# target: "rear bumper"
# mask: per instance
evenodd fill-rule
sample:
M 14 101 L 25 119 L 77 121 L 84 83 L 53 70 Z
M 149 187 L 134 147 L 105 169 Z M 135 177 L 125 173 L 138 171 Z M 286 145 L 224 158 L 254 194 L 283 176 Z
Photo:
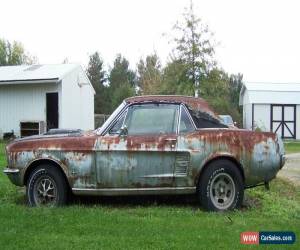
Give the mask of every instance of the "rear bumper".
M 3 171 L 4 174 L 6 174 L 12 183 L 18 186 L 21 186 L 22 185 L 21 178 L 21 174 L 19 169 L 7 168 L 6 167 Z
M 286 156 L 285 155 L 281 155 L 280 160 L 280 168 L 281 170 L 284 165 L 286 161 Z

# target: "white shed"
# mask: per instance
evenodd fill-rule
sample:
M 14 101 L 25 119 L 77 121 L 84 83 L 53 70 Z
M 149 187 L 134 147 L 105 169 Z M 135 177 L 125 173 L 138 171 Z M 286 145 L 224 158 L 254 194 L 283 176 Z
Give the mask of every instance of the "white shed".
M 76 64 L 54 64 L 52 65 L 38 65 L 4 66 L 0 67 L 0 138 L 6 133 L 12 132 L 17 136 L 25 136 L 44 132 L 52 128 L 74 128 L 86 130 L 94 129 L 94 96 L 95 92 L 89 80 L 81 66 Z
M 283 138 L 286 139 L 300 139 L 300 83 L 254 83 L 246 82 L 241 90 L 239 104 L 243 106 L 243 124 L 244 128 L 253 130 L 259 128 L 264 131 L 271 131 L 275 132 Z

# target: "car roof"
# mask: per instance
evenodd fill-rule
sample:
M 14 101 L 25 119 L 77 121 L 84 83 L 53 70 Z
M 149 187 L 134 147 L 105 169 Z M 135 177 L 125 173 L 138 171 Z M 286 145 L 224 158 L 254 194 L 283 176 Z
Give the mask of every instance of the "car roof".
M 210 114 L 214 116 L 216 116 L 215 112 L 213 110 L 205 100 L 201 98 L 197 97 L 177 95 L 147 95 L 143 96 L 136 96 L 125 99 L 125 102 L 129 104 L 136 103 L 152 102 L 159 103 L 182 103 L 186 105 L 193 110 L 198 111 L 205 112 Z

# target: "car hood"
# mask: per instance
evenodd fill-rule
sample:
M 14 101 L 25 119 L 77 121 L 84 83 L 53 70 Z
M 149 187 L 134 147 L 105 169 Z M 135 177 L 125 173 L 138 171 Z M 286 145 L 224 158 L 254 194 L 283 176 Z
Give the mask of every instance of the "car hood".
M 94 147 L 96 142 L 97 136 L 94 132 L 85 132 L 81 131 L 77 133 L 64 131 L 66 132 L 59 131 L 61 132 L 57 133 L 38 135 L 17 139 L 8 144 L 6 148 L 8 152 L 18 152 L 34 150 L 60 150 L 65 151 L 63 150 L 81 151 L 92 150 Z

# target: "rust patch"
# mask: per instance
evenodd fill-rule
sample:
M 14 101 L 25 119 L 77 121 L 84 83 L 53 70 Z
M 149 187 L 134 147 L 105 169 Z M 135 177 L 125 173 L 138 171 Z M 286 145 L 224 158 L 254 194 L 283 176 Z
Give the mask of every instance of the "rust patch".
M 235 152 L 239 156 L 240 150 L 244 150 L 251 154 L 253 150 L 255 145 L 265 141 L 266 143 L 269 138 L 275 140 L 276 134 L 269 132 L 256 132 L 247 130 L 243 130 L 233 129 L 235 130 L 227 129 L 202 129 L 194 132 L 188 135 L 186 139 L 191 140 L 197 138 L 205 143 L 209 143 L 213 145 L 217 143 L 224 143 L 229 147 L 231 152 Z M 268 145 L 265 149 L 269 149 Z
M 9 152 L 16 152 L 31 151 L 35 152 L 42 149 L 51 149 L 51 150 L 55 149 L 63 151 L 91 151 L 94 147 L 95 143 L 98 137 L 94 135 L 95 136 L 91 136 L 69 137 L 71 136 L 65 137 L 53 137 L 49 138 L 45 137 L 24 140 L 20 141 L 16 141 L 11 143 L 7 146 Z
M 108 148 L 106 149 L 110 150 L 111 150 L 111 149 L 110 145 L 113 144 L 119 144 L 121 139 L 120 136 L 113 136 L 115 137 L 108 136 L 106 137 L 104 136 L 99 138 L 101 138 L 101 144 L 106 144 Z
M 164 135 L 158 136 L 148 135 L 144 135 L 142 136 L 128 136 L 127 138 L 127 142 L 126 146 L 128 150 L 138 150 L 142 148 L 143 146 L 146 150 L 149 149 L 157 149 L 158 151 L 162 151 L 171 149 L 174 142 L 170 141 L 173 139 L 176 140 L 176 135 Z

